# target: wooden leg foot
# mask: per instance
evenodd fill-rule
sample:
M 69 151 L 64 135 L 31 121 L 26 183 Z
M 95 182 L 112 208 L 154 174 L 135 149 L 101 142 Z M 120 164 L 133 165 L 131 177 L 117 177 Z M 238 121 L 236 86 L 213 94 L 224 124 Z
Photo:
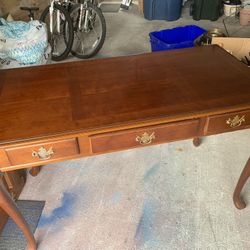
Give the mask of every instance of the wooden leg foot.
M 37 166 L 39 167 L 32 167 L 29 172 L 31 176 L 32 175 L 34 177 L 38 175 L 41 170 L 42 166 Z
M 21 214 L 16 206 L 16 205 L 6 190 L 3 184 L 1 182 L 0 185 L 0 207 L 9 215 L 22 231 L 26 238 L 28 243 L 26 250 L 35 250 L 37 249 L 36 244 L 36 242 L 32 233 L 29 228 L 28 224 L 27 223 Z
M 193 141 L 193 145 L 196 147 L 200 146 L 202 141 L 200 137 L 196 137 L 198 138 L 194 138 Z
M 234 203 L 236 207 L 236 208 L 240 210 L 245 208 L 246 206 L 246 204 L 243 199 L 242 201 L 241 198 L 237 196 L 237 197 L 234 198 Z
M 240 209 L 244 209 L 246 207 L 246 203 L 241 199 L 240 195 L 243 188 L 250 175 L 250 158 L 249 158 L 242 172 L 235 189 L 233 196 L 233 200 L 236 207 L 236 208 Z

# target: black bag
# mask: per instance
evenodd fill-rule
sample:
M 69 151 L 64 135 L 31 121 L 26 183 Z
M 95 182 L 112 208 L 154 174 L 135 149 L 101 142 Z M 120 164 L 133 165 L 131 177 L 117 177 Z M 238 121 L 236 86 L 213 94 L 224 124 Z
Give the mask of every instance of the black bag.
M 194 0 L 194 1 L 190 7 L 190 13 L 193 17 L 194 20 L 202 20 L 200 19 L 207 20 L 216 21 L 223 13 L 223 0 Z

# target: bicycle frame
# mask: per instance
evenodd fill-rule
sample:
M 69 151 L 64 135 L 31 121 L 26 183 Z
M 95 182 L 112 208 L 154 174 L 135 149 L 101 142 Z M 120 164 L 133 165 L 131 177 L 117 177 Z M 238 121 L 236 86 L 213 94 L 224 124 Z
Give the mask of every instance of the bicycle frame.
M 52 35 L 53 31 L 53 18 L 54 6 L 55 2 L 57 4 L 61 4 L 61 1 L 59 0 L 51 0 L 49 11 L 50 17 L 50 31 Z M 60 34 L 61 30 L 60 32 L 60 12 L 61 11 L 57 10 L 56 15 L 56 19 L 57 21 L 56 26 L 58 34 Z M 64 0 L 64 2 L 68 2 L 68 0 Z
M 94 0 L 78 0 L 78 1 L 80 4 L 80 12 L 79 19 L 78 28 L 80 31 L 82 27 L 82 23 L 81 21 L 83 18 L 84 13 L 85 15 L 84 18 L 84 30 L 87 30 L 88 28 L 88 23 L 89 11 L 87 8 L 85 13 L 84 12 L 84 10 L 83 12 L 85 6 L 87 6 L 87 3 L 90 2 L 92 4 L 94 4 Z
M 51 0 L 49 11 L 50 17 L 50 23 L 49 27 L 51 35 L 53 32 L 53 28 L 54 22 L 53 18 L 54 6 L 56 4 L 60 4 L 60 5 L 64 4 L 68 5 L 70 3 L 79 3 L 80 5 L 80 11 L 78 25 L 77 25 L 79 30 L 83 29 L 82 28 L 82 24 L 81 20 L 84 20 L 83 25 L 84 30 L 86 30 L 88 29 L 88 25 L 89 11 L 87 8 L 85 12 L 84 11 L 84 6 L 85 8 L 88 2 L 94 4 L 95 1 L 93 0 Z M 57 10 L 56 17 L 56 30 L 58 33 L 59 34 L 61 33 L 60 26 L 60 12 L 61 11 Z
M 49 13 L 50 21 L 49 19 L 50 32 L 52 35 L 53 31 L 53 18 L 54 4 L 56 2 L 58 2 L 58 0 L 52 0 L 50 4 Z M 58 31 L 60 32 L 60 28 Z

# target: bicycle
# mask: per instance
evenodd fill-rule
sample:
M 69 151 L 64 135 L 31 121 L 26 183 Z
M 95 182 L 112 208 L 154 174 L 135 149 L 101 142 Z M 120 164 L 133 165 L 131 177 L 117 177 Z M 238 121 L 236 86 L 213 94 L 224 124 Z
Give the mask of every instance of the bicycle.
M 55 61 L 59 61 L 65 59 L 68 55 L 71 49 L 73 42 L 73 24 L 68 12 L 64 7 L 62 7 L 59 0 L 52 0 L 50 5 L 44 10 L 39 20 L 46 23 L 48 31 L 48 40 L 50 44 L 52 49 L 51 58 Z M 28 16 L 31 21 L 35 19 L 34 13 L 40 9 L 37 7 L 20 7 L 20 9 L 29 12 Z M 65 36 L 66 28 L 67 27 L 68 36 L 67 34 L 67 40 L 65 40 Z M 47 20 L 47 15 L 49 12 L 49 17 Z
M 48 38 L 52 48 L 52 60 L 57 61 L 65 59 L 70 51 L 75 56 L 82 59 L 90 58 L 97 54 L 102 47 L 104 43 L 106 35 L 106 24 L 104 16 L 98 6 L 97 0 L 52 0 L 50 5 L 45 8 L 40 18 L 41 21 L 47 24 L 48 32 Z M 35 7 L 31 8 L 21 7 L 25 10 L 30 11 L 29 17 L 34 19 L 34 15 L 33 10 L 39 10 Z
M 96 0 L 80 0 L 76 2 L 78 3 L 74 3 L 74 1 L 69 1 L 71 4 L 69 8 L 69 14 L 72 19 L 73 23 L 73 27 L 74 39 L 71 51 L 72 55 L 82 59 L 86 59 L 92 57 L 97 54 L 102 47 L 104 43 L 106 35 L 106 24 L 105 19 L 100 9 Z
M 70 52 L 73 44 L 73 25 L 72 20 L 69 13 L 60 0 L 52 0 L 49 6 L 47 6 L 40 17 L 40 21 L 46 23 L 48 30 L 48 39 L 50 44 L 52 48 L 52 60 L 56 61 L 60 61 L 66 58 Z

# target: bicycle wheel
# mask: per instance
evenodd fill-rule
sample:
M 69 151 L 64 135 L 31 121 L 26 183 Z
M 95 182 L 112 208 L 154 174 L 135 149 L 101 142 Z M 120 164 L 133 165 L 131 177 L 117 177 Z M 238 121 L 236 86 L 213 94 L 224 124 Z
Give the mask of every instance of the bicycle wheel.
M 73 24 L 69 14 L 65 8 L 64 7 L 57 4 L 54 4 L 54 9 L 52 15 L 52 19 L 50 19 L 50 15 L 49 11 L 50 7 L 49 5 L 43 12 L 39 20 L 45 23 L 46 23 L 48 32 L 48 39 L 50 44 L 52 48 L 52 60 L 56 61 L 60 61 L 66 58 L 71 50 L 73 42 Z M 50 24 L 50 20 L 52 20 L 52 33 L 51 31 Z M 65 32 L 67 32 L 67 35 L 65 35 Z M 58 24 L 58 19 L 60 23 Z
M 72 49 L 71 51 L 72 55 L 82 59 L 86 59 L 92 57 L 97 54 L 102 47 L 106 36 L 106 24 L 105 19 L 100 9 L 96 6 L 90 3 L 84 4 L 82 18 L 80 18 L 80 10 L 81 4 L 76 4 L 70 12 L 70 16 L 73 22 L 74 38 Z

